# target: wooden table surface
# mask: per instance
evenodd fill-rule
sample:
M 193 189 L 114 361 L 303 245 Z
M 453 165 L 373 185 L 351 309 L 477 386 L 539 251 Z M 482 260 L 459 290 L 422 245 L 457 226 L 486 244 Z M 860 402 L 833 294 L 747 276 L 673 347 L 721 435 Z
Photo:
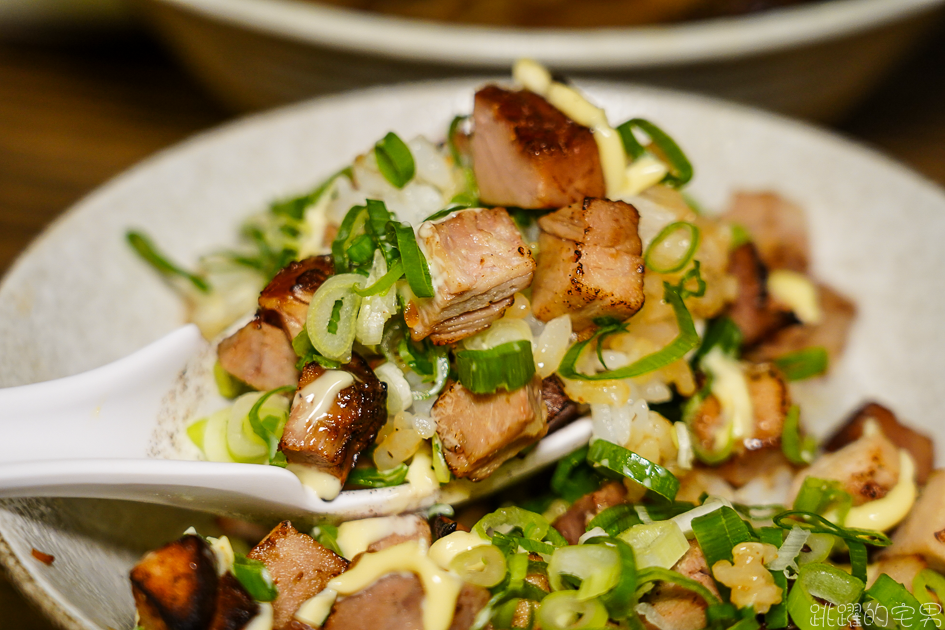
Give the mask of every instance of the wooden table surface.
M 58 46 L 0 42 L 0 273 L 6 270 L 15 258 L 47 224 L 85 194 L 149 154 L 232 117 L 203 92 L 157 46 L 140 33 Z M 841 133 L 876 147 L 945 187 L 945 29 L 936 36 L 837 128 Z M 0 627 L 21 630 L 51 630 L 51 626 L 23 602 L 12 587 L 0 578 Z

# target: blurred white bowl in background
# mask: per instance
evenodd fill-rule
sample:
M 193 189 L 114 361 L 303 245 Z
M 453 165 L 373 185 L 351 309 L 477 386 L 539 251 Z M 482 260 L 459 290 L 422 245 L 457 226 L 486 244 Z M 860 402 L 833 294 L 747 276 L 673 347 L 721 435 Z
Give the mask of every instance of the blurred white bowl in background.
M 299 0 L 133 0 L 187 66 L 225 102 L 239 109 L 258 109 L 311 96 L 380 84 L 454 76 L 505 74 L 513 60 L 527 55 L 570 75 L 632 81 L 711 94 L 797 116 L 821 120 L 835 120 L 857 102 L 939 22 L 945 0 L 829 0 L 745 16 L 649 27 L 569 30 L 476 27 L 383 16 Z

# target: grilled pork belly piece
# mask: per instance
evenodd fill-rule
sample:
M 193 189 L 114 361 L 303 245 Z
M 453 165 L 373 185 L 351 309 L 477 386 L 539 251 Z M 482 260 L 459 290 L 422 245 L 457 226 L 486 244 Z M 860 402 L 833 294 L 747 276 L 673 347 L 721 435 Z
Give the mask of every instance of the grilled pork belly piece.
M 380 539 L 370 543 L 364 552 L 376 552 L 412 540 L 422 541 L 424 548 L 429 548 L 433 541 L 431 526 L 423 516 L 415 514 L 384 517 L 393 521 L 393 528 L 394 532 Z M 352 559 L 352 567 L 357 561 L 359 556 Z
M 292 617 L 303 603 L 323 590 L 329 581 L 347 569 L 349 562 L 321 545 L 311 537 L 295 529 L 287 520 L 275 527 L 265 539 L 253 548 L 247 557 L 264 562 L 278 591 L 278 596 L 273 602 L 273 630 L 295 630 L 298 626 Z
M 703 598 L 691 591 L 667 582 L 659 582 L 651 592 L 644 596 L 644 600 L 653 607 L 654 612 L 666 622 L 660 627 L 671 627 L 678 630 L 699 630 L 706 627 L 706 613 L 707 605 Z M 718 597 L 718 590 L 702 551 L 695 540 L 690 540 L 690 550 L 673 566 L 672 570 L 701 584 Z M 647 628 L 652 630 L 657 627 L 645 618 Z
M 929 566 L 920 554 L 909 555 L 882 557 L 875 563 L 868 567 L 868 575 L 867 588 L 871 587 L 880 574 L 885 574 L 906 587 L 909 592 L 913 593 L 913 582 L 917 574 Z
M 854 304 L 841 295 L 825 285 L 817 285 L 821 310 L 823 314 L 822 320 L 816 324 L 793 324 L 773 332 L 745 354 L 746 358 L 753 361 L 769 361 L 790 353 L 817 346 L 825 348 L 831 365 L 840 360 L 850 328 L 854 322 L 856 311 Z
M 218 348 L 218 357 L 221 367 L 227 372 L 244 383 L 257 390 L 266 391 L 284 386 L 293 385 L 298 382 L 299 373 L 296 367 L 297 357 L 285 332 L 279 327 L 266 322 L 258 314 L 254 319 L 234 334 L 221 342 Z
M 375 375 L 365 360 L 355 352 L 350 362 L 335 370 L 327 370 L 317 363 L 309 363 L 303 370 L 279 447 L 290 463 L 307 465 L 338 478 L 343 484 L 357 460 L 358 454 L 372 443 L 387 418 L 386 403 L 387 394 L 386 387 Z M 325 390 L 330 384 L 345 381 L 351 383 L 333 394 Z
M 205 630 L 209 628 L 239 628 L 258 613 L 258 606 L 233 576 L 226 573 L 222 579 L 218 577 L 214 553 L 203 539 L 195 535 L 186 535 L 176 541 L 147 554 L 131 571 L 132 590 L 141 625 L 146 630 Z
M 620 481 L 608 481 L 597 490 L 582 497 L 573 503 L 568 510 L 554 521 L 553 525 L 572 546 L 578 544 L 580 536 L 584 534 L 587 526 L 593 518 L 606 509 L 626 502 L 627 490 Z
M 261 309 L 271 312 L 280 324 L 290 340 L 295 338 L 304 328 L 309 304 L 313 295 L 325 280 L 334 273 L 334 264 L 331 256 L 311 257 L 291 263 L 279 272 L 261 292 L 258 302 Z
M 779 196 L 773 193 L 749 193 L 743 192 L 735 195 L 728 211 L 720 217 L 724 221 L 742 226 L 749 234 L 766 266 L 773 269 L 787 269 L 806 274 L 809 262 L 809 243 L 806 218 L 802 209 Z
M 423 605 L 425 593 L 419 578 L 413 574 L 389 574 L 363 590 L 338 600 L 334 605 L 331 613 L 323 626 L 324 630 L 423 630 Z M 458 597 L 450 630 L 469 630 L 476 615 L 488 602 L 490 595 L 488 590 L 464 583 Z
M 883 558 L 915 554 L 920 555 L 934 571 L 945 572 L 945 470 L 939 469 L 932 472 L 918 499 L 908 514 L 892 535 L 893 544 L 882 551 Z
M 541 217 L 538 222 L 542 232 L 539 238 L 540 258 L 532 288 L 532 306 L 535 316 L 544 322 L 568 313 L 575 329 L 588 328 L 595 318 L 607 316 L 625 320 L 638 311 L 644 303 L 642 245 L 638 233 L 639 215 L 633 206 L 620 201 L 586 198 L 582 201 Z
M 743 345 L 747 347 L 753 345 L 772 332 L 796 321 L 789 309 L 773 300 L 767 290 L 768 269 L 761 259 L 755 246 L 751 243 L 746 243 L 730 251 L 728 272 L 737 280 L 738 292 L 735 300 L 729 307 L 727 315 L 738 327 L 742 333 Z
M 597 144 L 590 130 L 574 122 L 540 96 L 528 91 L 510 91 L 490 84 L 476 93 L 473 113 L 474 127 L 471 143 L 473 166 L 482 201 L 486 205 L 509 206 L 530 209 L 560 208 L 588 196 L 601 197 L 607 194 Z
M 541 396 L 547 412 L 547 423 L 549 433 L 554 431 L 568 424 L 579 415 L 579 405 L 566 395 L 563 384 L 559 377 L 554 374 L 543 379 L 541 386 Z
M 432 415 L 437 424 L 437 434 L 442 444 L 445 461 L 455 477 L 478 481 L 487 477 L 504 462 L 547 434 L 544 405 L 541 399 L 541 379 L 535 375 L 530 383 L 513 391 L 499 390 L 493 394 L 474 394 L 457 382 L 450 382 L 433 406 Z
M 935 459 L 933 442 L 929 437 L 901 423 L 892 411 L 877 403 L 871 401 L 855 411 L 843 426 L 838 429 L 826 442 L 825 450 L 829 452 L 836 451 L 861 437 L 868 420 L 874 420 L 887 438 L 898 447 L 907 450 L 915 463 L 916 471 L 916 480 L 919 485 L 924 485 L 932 471 Z
M 882 432 L 878 431 L 870 435 L 865 435 L 835 452 L 825 454 L 797 476 L 792 485 L 787 504 L 792 504 L 798 493 L 806 477 L 840 481 L 844 489 L 852 495 L 854 507 L 886 495 L 899 480 L 900 466 L 899 450 Z
M 515 292 L 525 289 L 532 281 L 535 263 L 516 226 L 505 210 L 501 208 L 456 211 L 446 219 L 435 223 L 423 223 L 418 232 L 418 242 L 429 263 L 435 291 L 434 298 L 414 298 L 405 309 L 404 316 L 414 341 L 429 337 L 437 344 L 452 343 L 478 332 L 499 318 L 512 301 Z

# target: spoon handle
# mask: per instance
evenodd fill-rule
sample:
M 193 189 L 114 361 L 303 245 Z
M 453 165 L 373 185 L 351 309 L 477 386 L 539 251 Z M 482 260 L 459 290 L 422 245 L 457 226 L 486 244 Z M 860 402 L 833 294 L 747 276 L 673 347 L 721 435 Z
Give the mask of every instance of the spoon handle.
M 0 390 L 0 464 L 68 459 L 105 458 L 144 458 L 162 399 L 172 387 L 190 357 L 206 344 L 196 327 L 191 324 L 178 329 L 127 357 L 87 372 L 61 379 Z

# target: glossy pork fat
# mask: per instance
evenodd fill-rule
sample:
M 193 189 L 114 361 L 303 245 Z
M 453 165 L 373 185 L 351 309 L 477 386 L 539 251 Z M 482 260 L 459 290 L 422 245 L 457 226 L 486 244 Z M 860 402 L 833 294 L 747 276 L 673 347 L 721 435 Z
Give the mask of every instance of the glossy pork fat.
M 507 206 L 531 209 L 560 208 L 588 196 L 604 197 L 605 185 L 597 145 L 590 130 L 572 121 L 540 96 L 526 90 L 512 91 L 491 85 L 476 92 L 473 117 L 475 129 L 471 141 L 473 164 L 482 202 L 487 205 Z

